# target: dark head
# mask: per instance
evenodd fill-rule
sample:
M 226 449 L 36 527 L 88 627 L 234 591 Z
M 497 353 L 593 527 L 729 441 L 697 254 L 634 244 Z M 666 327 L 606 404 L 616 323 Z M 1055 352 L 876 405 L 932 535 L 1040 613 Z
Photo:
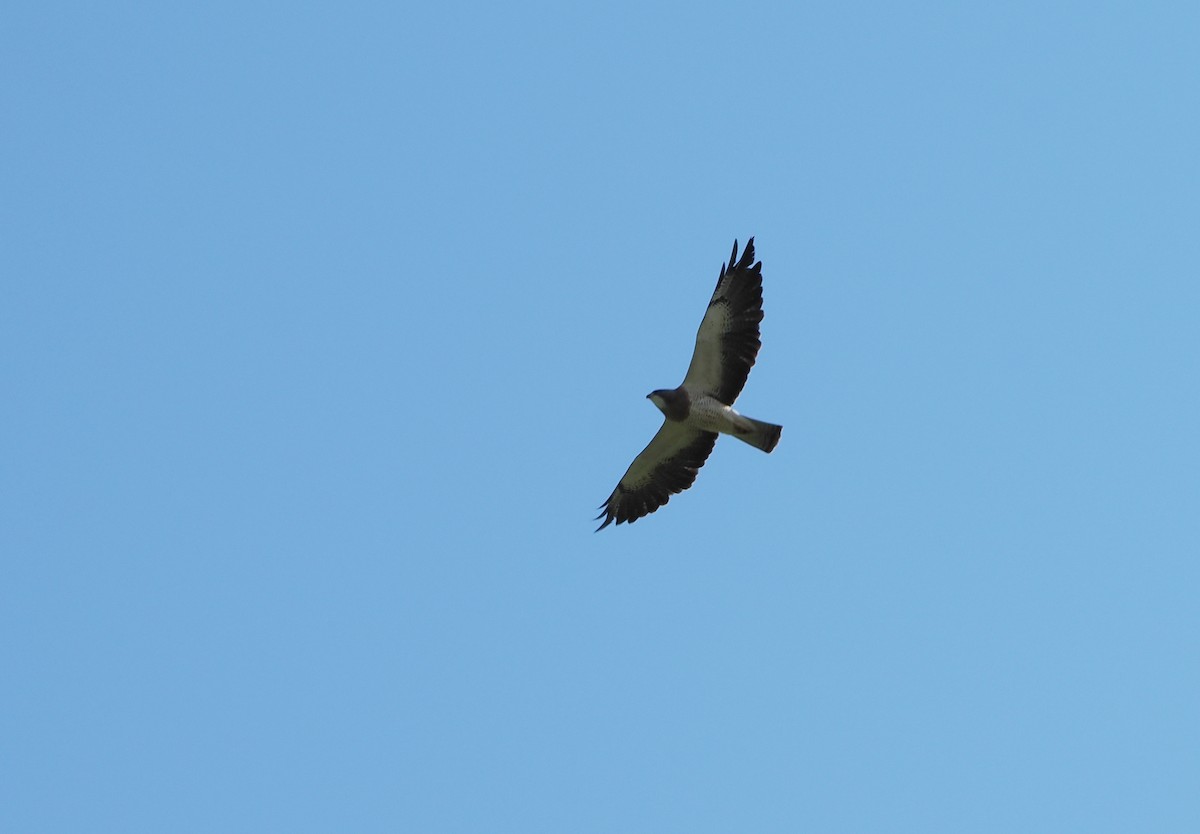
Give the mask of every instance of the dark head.
M 689 412 L 689 398 L 686 391 L 682 387 L 674 389 L 658 389 L 646 395 L 663 413 L 669 420 L 680 421 L 686 418 Z

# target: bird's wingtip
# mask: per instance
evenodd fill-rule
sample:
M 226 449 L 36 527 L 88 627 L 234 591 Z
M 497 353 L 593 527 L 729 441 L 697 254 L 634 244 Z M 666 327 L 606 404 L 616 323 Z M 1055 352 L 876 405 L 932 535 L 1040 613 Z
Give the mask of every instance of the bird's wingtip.
M 599 506 L 602 512 L 597 515 L 594 520 L 604 519 L 604 522 L 593 532 L 598 532 L 611 524 L 615 516 L 608 508 L 609 501 L 606 501 Z

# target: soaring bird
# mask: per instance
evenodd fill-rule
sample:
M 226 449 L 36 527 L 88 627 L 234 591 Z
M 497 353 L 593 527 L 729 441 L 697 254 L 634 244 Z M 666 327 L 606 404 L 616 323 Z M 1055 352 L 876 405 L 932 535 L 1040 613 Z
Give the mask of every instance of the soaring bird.
M 682 384 L 675 389 L 658 389 L 646 395 L 664 415 L 664 423 L 646 448 L 635 458 L 597 516 L 604 519 L 597 532 L 612 523 L 633 522 L 665 505 L 671 496 L 689 488 L 714 447 L 718 434 L 728 434 L 768 453 L 776 447 L 783 427 L 743 416 L 731 407 L 745 385 L 761 344 L 759 325 L 763 317 L 761 263 L 754 260 L 754 238 L 750 238 L 739 260 L 736 239 L 728 265 L 723 264 L 714 291 L 698 330 L 693 356 Z

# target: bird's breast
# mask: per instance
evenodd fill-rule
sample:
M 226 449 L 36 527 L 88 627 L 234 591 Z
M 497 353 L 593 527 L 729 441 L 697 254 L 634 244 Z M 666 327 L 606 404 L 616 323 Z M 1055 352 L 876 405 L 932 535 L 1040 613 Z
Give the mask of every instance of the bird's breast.
M 688 417 L 686 421 L 688 425 L 701 430 L 729 434 L 735 431 L 737 413 L 730 407 L 709 396 L 705 395 L 697 397 L 692 400 Z

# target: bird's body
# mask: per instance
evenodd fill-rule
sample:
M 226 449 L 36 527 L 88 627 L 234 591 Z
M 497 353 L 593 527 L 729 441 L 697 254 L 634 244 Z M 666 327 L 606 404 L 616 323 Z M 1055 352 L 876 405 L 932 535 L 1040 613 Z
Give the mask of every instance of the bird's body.
M 667 420 L 681 423 L 698 430 L 734 436 L 769 453 L 779 439 L 779 432 L 766 431 L 763 438 L 759 427 L 768 426 L 772 429 L 782 429 L 744 416 L 728 405 L 707 394 L 702 394 L 692 399 L 686 390 L 682 387 L 666 392 L 654 392 L 648 396 L 663 412 Z M 664 394 L 671 395 L 670 404 Z
M 683 383 L 675 389 L 658 389 L 647 396 L 664 413 L 665 421 L 648 446 L 635 459 L 607 501 L 602 506 L 600 530 L 612 522 L 632 522 L 666 504 L 671 495 L 689 488 L 712 449 L 719 434 L 729 434 L 768 453 L 776 447 L 782 427 L 743 416 L 731 407 L 745 383 L 760 346 L 759 323 L 763 317 L 761 263 L 754 263 L 753 237 L 738 260 L 736 240 L 728 267 L 723 264 L 715 290 L 698 331 L 694 354 Z

